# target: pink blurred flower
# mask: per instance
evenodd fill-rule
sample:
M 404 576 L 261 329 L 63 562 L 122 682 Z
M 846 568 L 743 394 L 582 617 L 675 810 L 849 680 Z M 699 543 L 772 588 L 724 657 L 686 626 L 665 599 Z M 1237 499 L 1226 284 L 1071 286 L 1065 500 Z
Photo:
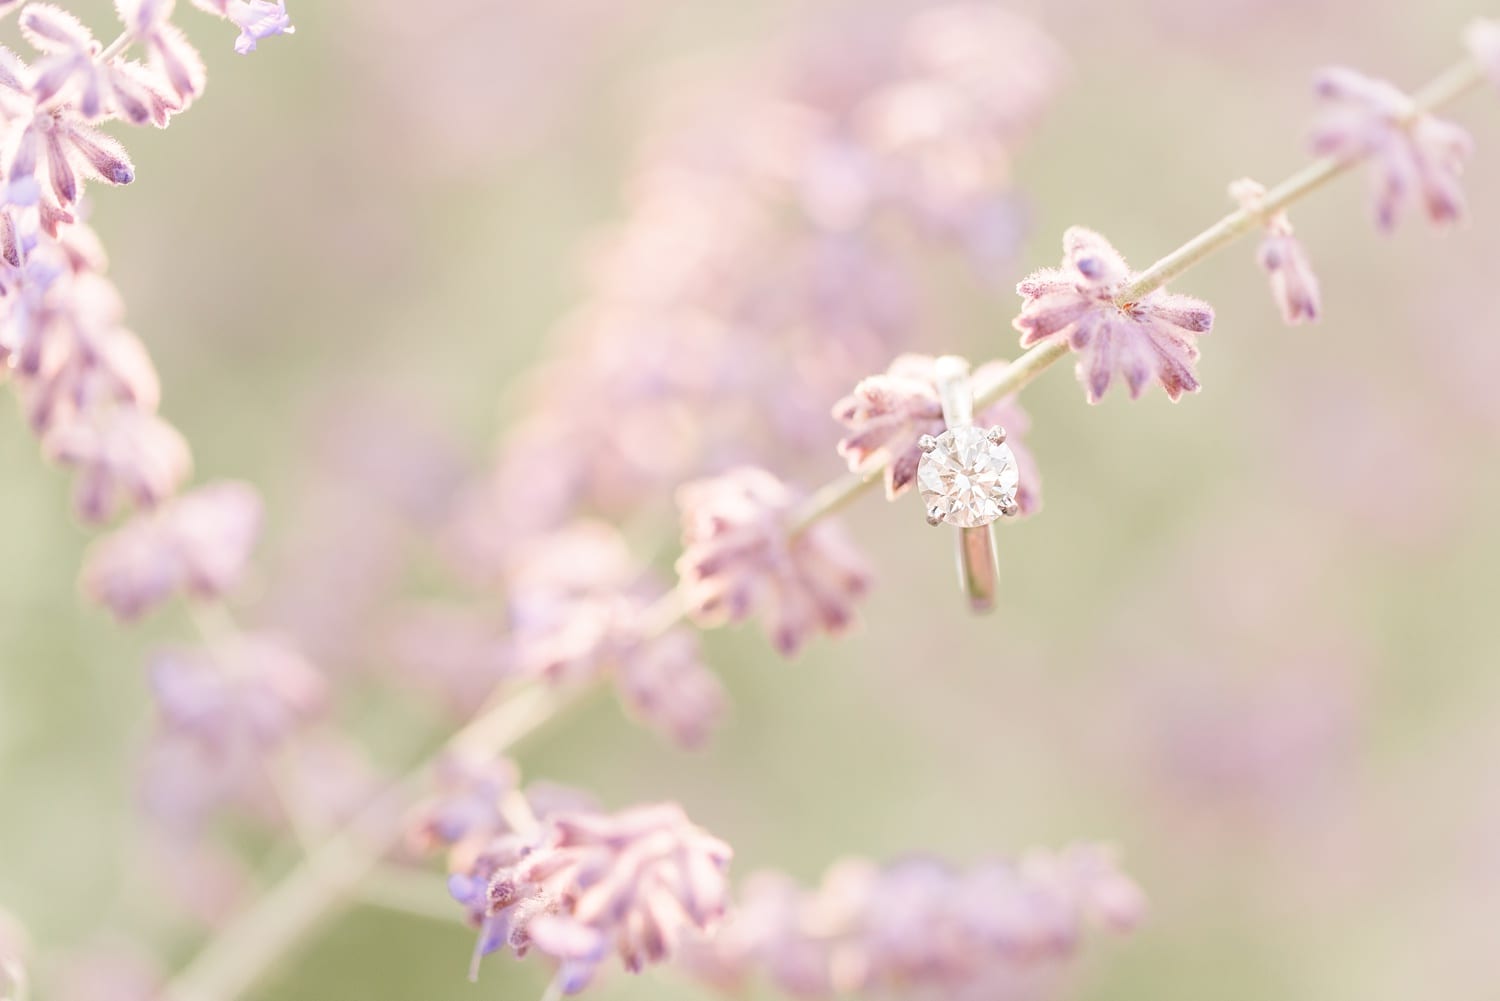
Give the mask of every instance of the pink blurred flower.
M 132 950 L 121 948 L 101 948 L 69 956 L 60 965 L 61 972 L 50 996 L 58 1001 L 164 1001 L 164 982 L 160 972 L 155 965 Z
M 92 409 L 71 422 L 51 429 L 42 440 L 44 453 L 53 461 L 77 470 L 74 493 L 76 513 L 87 522 L 102 522 L 111 519 L 126 502 L 140 508 L 151 508 L 163 502 L 181 486 L 191 472 L 191 458 L 186 441 L 178 431 L 155 415 L 119 406 Z
M 142 797 L 147 813 L 173 835 L 198 837 L 214 812 L 236 805 L 269 822 L 283 817 L 287 805 L 270 774 L 274 757 L 284 751 L 292 734 L 301 732 L 327 708 L 328 687 L 324 677 L 284 640 L 270 635 L 237 634 L 216 642 L 211 648 L 163 651 L 151 663 L 150 679 L 159 721 L 142 766 Z
M 660 636 L 637 639 L 620 659 L 615 671 L 615 685 L 621 699 L 631 714 L 644 724 L 667 736 L 680 746 L 690 748 L 701 746 L 721 723 L 727 711 L 727 694 L 717 675 L 704 665 L 698 637 L 691 630 L 677 629 Z
M 245 634 L 220 643 L 211 650 L 168 651 L 155 659 L 151 668 L 151 684 L 163 728 L 217 751 L 238 745 L 266 751 L 282 745 L 294 729 L 319 714 L 327 703 L 328 687 L 324 677 L 293 648 L 275 637 Z
M 719 987 L 737 988 L 757 971 L 763 971 L 779 989 L 801 999 L 853 995 L 982 998 L 1032 996 L 1026 987 L 1076 953 L 1087 926 L 1128 931 L 1142 919 L 1146 905 L 1141 891 L 1117 867 L 1109 849 L 1081 844 L 1057 852 L 1034 852 L 1016 861 L 989 860 L 964 873 L 936 860 L 913 858 L 884 868 L 861 860 L 846 860 L 828 870 L 820 887 L 808 892 L 780 873 L 758 873 L 745 883 L 734 914 L 711 940 L 696 942 L 684 957 L 689 968 Z
M 105 264 L 96 239 L 89 228 L 75 223 L 64 229 L 60 241 L 33 247 L 19 265 L 0 266 L 0 283 L 10 304 L 0 319 L 0 363 L 10 361 L 29 424 L 39 433 L 72 420 L 85 411 L 118 403 L 148 413 L 156 410 L 161 392 L 157 374 L 140 340 L 123 326 L 123 306 L 116 288 L 97 271 Z
M 157 829 L 149 832 L 144 852 L 144 876 L 154 890 L 159 889 L 188 917 L 208 927 L 218 926 L 236 913 L 255 889 L 254 877 L 245 862 L 231 850 L 210 840 L 168 829 Z
M 1390 83 L 1347 68 L 1333 67 L 1320 72 L 1315 87 L 1325 106 L 1312 132 L 1311 143 L 1315 152 L 1345 160 L 1369 158 L 1372 172 L 1374 208 L 1377 225 L 1387 231 L 1393 228 L 1404 203 L 1419 198 L 1430 220 L 1439 224 L 1454 222 L 1463 214 L 1464 200 L 1460 179 L 1465 161 L 1471 156 L 1474 144 L 1468 132 L 1451 122 L 1417 111 L 1410 97 Z
M 728 893 L 726 875 L 732 852 L 728 845 L 691 823 L 677 804 L 635 807 L 615 814 L 563 813 L 545 819 L 533 845 L 490 874 L 481 945 L 509 946 L 519 957 L 534 949 L 559 962 L 556 983 L 563 993 L 576 993 L 588 985 L 611 951 L 631 973 L 668 958 L 687 933 L 701 934 L 714 926 L 726 911 Z M 472 880 L 454 881 L 455 896 L 470 896 Z
M 496 552 L 525 532 L 546 531 L 581 509 L 617 517 L 640 509 L 674 485 L 739 464 L 764 463 L 790 449 L 822 447 L 827 403 L 930 329 L 919 310 L 922 269 L 912 258 L 912 238 L 960 252 L 989 273 L 1012 256 L 1021 226 L 1008 173 L 1009 156 L 1047 101 L 1061 69 L 1056 47 L 1032 26 L 983 3 L 958 3 L 907 16 L 851 7 L 765 79 L 741 87 L 699 85 L 689 114 L 673 116 L 671 136 L 654 140 L 631 191 L 631 211 L 593 255 L 593 298 L 559 333 L 562 349 L 533 390 L 534 409 L 505 446 L 494 477 L 464 520 L 471 551 Z M 510 488 L 517 476 L 542 477 L 540 500 Z
M 1470 24 L 1465 31 L 1464 40 L 1471 54 L 1487 75 L 1496 85 L 1500 87 L 1500 19 L 1481 18 Z
M 1131 695 L 1141 703 L 1128 713 L 1132 731 L 1147 738 L 1149 759 L 1141 770 L 1157 780 L 1174 805 L 1208 819 L 1224 819 L 1243 832 L 1259 825 L 1287 824 L 1302 810 L 1326 803 L 1350 780 L 1358 752 L 1364 694 L 1342 651 L 1305 649 L 1289 651 L 1275 663 L 1257 664 L 1252 677 L 1236 679 L 1220 676 L 1206 684 L 1185 660 L 1154 667 L 1157 677 L 1138 678 Z
M 893 79 L 873 92 L 855 113 L 859 133 L 881 168 L 875 189 L 929 234 L 950 239 L 968 251 L 986 271 L 1009 263 L 1023 228 L 1010 193 L 1010 155 L 1050 100 L 1064 72 L 1065 59 L 1057 45 L 1030 20 L 987 4 L 968 2 L 937 5 L 915 15 L 900 30 Z
M 1197 358 L 1196 335 L 1210 330 L 1215 316 L 1211 307 L 1201 300 L 1157 289 L 1128 304 L 1115 301 L 1134 276 L 1121 255 L 1098 233 L 1075 226 L 1064 233 L 1064 260 L 1061 268 L 1036 271 L 1016 287 L 1025 302 L 1013 326 L 1022 333 L 1021 345 L 1028 348 L 1049 339 L 1064 338 L 1081 356 L 1076 369 L 1091 403 L 1099 402 L 1116 374 L 1123 376 L 1133 398 L 1138 397 L 1148 381 L 1157 379 L 1172 400 L 1200 388 L 1192 367 Z
M 852 624 L 854 603 L 867 592 L 870 581 L 865 565 L 839 527 L 826 519 L 798 532 L 793 524 L 801 497 L 775 476 L 759 468 L 743 467 L 715 478 L 688 483 L 679 490 L 678 501 L 682 514 L 684 550 L 676 565 L 680 577 L 679 591 L 693 620 L 703 626 L 737 623 L 757 614 L 778 650 L 788 656 L 796 653 L 811 635 L 819 631 L 839 633 Z
M 598 523 L 580 522 L 560 532 L 538 538 L 524 548 L 509 582 L 510 626 L 507 669 L 517 676 L 542 679 L 553 684 L 574 684 L 598 678 L 612 678 L 623 703 L 638 720 L 685 746 L 699 745 L 723 718 L 726 699 L 718 680 L 702 664 L 695 635 L 680 630 L 659 634 L 654 609 L 659 593 L 632 562 L 618 533 Z
M 834 405 L 833 416 L 849 430 L 837 446 L 852 472 L 866 473 L 883 466 L 886 497 L 893 500 L 913 486 L 921 454 L 917 442 L 922 435 L 938 435 L 945 429 L 932 356 L 911 354 L 896 357 L 885 374 L 863 378 L 851 394 Z M 1016 498 L 1024 515 L 1040 510 L 1039 477 L 1035 460 L 1022 440 L 1031 422 L 1013 393 L 975 416 L 979 426 L 1001 426 L 1022 470 L 1021 486 Z M 972 386 L 981 387 L 1004 371 L 1008 363 L 997 361 L 985 364 L 973 373 Z
M 541 678 L 553 684 L 577 684 L 597 678 L 612 678 L 624 706 L 639 721 L 685 747 L 699 746 L 723 719 L 727 698 L 717 678 L 703 665 L 696 634 L 678 629 L 659 636 L 652 632 L 652 603 L 631 595 L 579 596 L 551 607 L 549 620 L 536 619 L 512 632 L 513 665 L 521 676 Z
M 1285 322 L 1290 325 L 1316 320 L 1321 310 L 1319 283 L 1301 243 L 1295 238 L 1287 213 L 1276 212 L 1266 222 L 1267 234 L 1258 250 L 1258 262 L 1268 274 L 1273 297 L 1281 311 Z M 1267 190 L 1249 177 L 1235 182 L 1230 187 L 1230 193 L 1246 210 L 1257 210 Z
M 370 809 L 391 785 L 391 777 L 382 772 L 366 750 L 351 734 L 329 726 L 305 727 L 281 752 L 281 771 L 278 787 L 280 814 L 296 829 L 293 833 L 312 838 L 328 836 L 354 822 L 360 835 L 382 828 L 388 830 L 399 822 L 399 807 L 387 797 L 379 800 L 380 810 Z
M 236 482 L 221 482 L 204 486 L 171 501 L 155 511 L 143 514 L 93 544 L 86 558 L 82 576 L 82 587 L 91 598 L 109 608 L 118 618 L 129 620 L 142 616 L 176 592 L 202 599 L 220 598 L 233 589 L 242 576 L 258 537 L 262 518 L 262 503 L 252 486 Z
M 408 607 L 398 611 L 381 638 L 380 648 L 397 673 L 398 682 L 437 696 L 447 708 L 460 715 L 471 715 L 507 676 L 511 676 L 515 670 L 513 649 L 498 617 L 485 610 L 435 604 Z
M 0 998 L 24 998 L 28 982 L 25 963 L 28 946 L 26 936 L 19 922 L 0 909 Z

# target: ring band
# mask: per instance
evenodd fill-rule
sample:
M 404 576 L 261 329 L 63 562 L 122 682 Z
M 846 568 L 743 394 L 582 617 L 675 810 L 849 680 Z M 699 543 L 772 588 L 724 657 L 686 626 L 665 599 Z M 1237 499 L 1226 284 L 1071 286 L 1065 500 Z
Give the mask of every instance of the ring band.
M 986 612 L 994 609 L 998 578 L 998 565 L 992 524 L 979 527 L 962 527 L 958 529 L 957 561 L 960 584 L 974 612 Z M 945 424 L 948 429 L 973 425 L 973 391 L 969 379 L 970 369 L 967 360 L 956 356 L 942 356 L 935 361 L 936 382 Z

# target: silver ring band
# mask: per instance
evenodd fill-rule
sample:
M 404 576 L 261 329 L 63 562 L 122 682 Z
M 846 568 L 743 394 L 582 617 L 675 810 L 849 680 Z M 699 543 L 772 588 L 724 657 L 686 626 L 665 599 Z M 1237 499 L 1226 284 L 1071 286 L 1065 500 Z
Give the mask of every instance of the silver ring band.
M 986 612 L 994 609 L 998 578 L 998 565 L 992 525 L 958 529 L 957 561 L 960 584 L 974 612 Z M 967 360 L 956 356 L 941 356 L 935 361 L 935 376 L 945 424 L 949 429 L 973 424 L 973 393 L 969 378 L 970 368 Z

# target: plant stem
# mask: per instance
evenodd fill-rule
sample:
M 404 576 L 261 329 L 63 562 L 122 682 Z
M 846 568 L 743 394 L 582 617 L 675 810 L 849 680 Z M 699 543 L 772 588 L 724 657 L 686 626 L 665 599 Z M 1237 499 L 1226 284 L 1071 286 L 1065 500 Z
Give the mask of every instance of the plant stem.
M 107 64 L 115 57 L 123 53 L 134 42 L 134 34 L 128 30 L 123 32 L 101 51 L 95 60 L 98 64 L 103 65 Z
M 222 930 L 181 972 L 164 993 L 168 1001 L 232 1001 L 242 996 L 347 901 L 358 898 L 358 885 L 399 841 L 400 827 L 390 819 L 418 796 L 430 762 L 424 762 L 389 792 L 321 844 L 245 912 Z M 1309 165 L 1270 190 L 1254 207 L 1232 212 L 1139 274 L 1120 294 L 1120 302 L 1131 302 L 1159 288 L 1296 201 L 1356 166 L 1357 161 L 1324 159 Z M 508 750 L 582 696 L 583 688 L 558 691 L 534 685 L 485 708 L 470 724 L 449 739 L 442 750 L 497 754 Z M 1054 339 L 1027 350 L 990 384 L 976 388 L 976 410 L 1017 392 L 1070 352 L 1066 340 Z M 880 482 L 883 468 L 839 478 L 813 493 L 791 521 L 789 532 L 799 534 L 843 507 Z M 1438 77 L 1413 96 L 1413 115 L 1435 110 L 1478 86 L 1485 79 L 1473 60 L 1465 60 Z M 646 631 L 656 635 L 676 626 L 685 617 L 681 600 L 671 591 L 646 613 Z
M 400 841 L 400 814 L 420 793 L 428 771 L 425 764 L 408 775 L 320 845 L 247 910 L 226 925 L 169 985 L 164 995 L 168 1001 L 229 1001 L 246 993 L 332 915 L 341 902 L 356 897 L 358 885 Z M 550 689 L 533 685 L 479 716 L 444 745 L 444 750 L 501 752 L 510 748 L 554 716 L 569 697 Z

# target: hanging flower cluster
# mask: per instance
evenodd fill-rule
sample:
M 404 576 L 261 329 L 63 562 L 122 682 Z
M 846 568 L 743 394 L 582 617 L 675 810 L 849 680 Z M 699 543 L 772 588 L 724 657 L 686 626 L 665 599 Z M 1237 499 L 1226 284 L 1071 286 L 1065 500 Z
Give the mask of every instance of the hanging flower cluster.
M 151 509 L 169 498 L 187 479 L 192 463 L 183 437 L 156 414 L 161 394 L 154 369 L 139 339 L 124 326 L 121 298 L 104 274 L 106 262 L 98 239 L 83 221 L 85 184 L 124 185 L 134 181 L 136 171 L 123 145 L 103 129 L 110 124 L 165 127 L 203 93 L 206 76 L 202 58 L 173 21 L 173 0 L 116 0 L 121 33 L 106 46 L 70 11 L 51 3 L 25 3 L 16 15 L 22 36 L 35 53 L 29 61 L 0 49 L 0 252 L 0 371 L 11 376 L 26 414 L 52 461 L 77 470 L 76 508 L 83 519 L 104 523 L 126 508 Z M 247 53 L 263 38 L 292 31 L 284 5 L 260 0 L 197 0 L 196 5 L 233 23 L 241 32 L 236 48 Z M 129 56 L 138 47 L 145 61 Z
M 558 990 L 571 995 L 586 987 L 612 952 L 630 973 L 667 959 L 687 934 L 700 935 L 715 927 L 728 904 L 727 871 L 732 853 L 728 845 L 692 824 L 677 804 L 642 806 L 610 814 L 576 791 L 543 785 L 523 792 L 518 786 L 518 771 L 509 762 L 449 761 L 439 773 L 436 795 L 417 809 L 408 820 L 409 839 L 419 848 L 448 848 L 451 892 L 480 931 L 474 960 L 507 947 L 519 957 L 535 951 L 556 962 Z

